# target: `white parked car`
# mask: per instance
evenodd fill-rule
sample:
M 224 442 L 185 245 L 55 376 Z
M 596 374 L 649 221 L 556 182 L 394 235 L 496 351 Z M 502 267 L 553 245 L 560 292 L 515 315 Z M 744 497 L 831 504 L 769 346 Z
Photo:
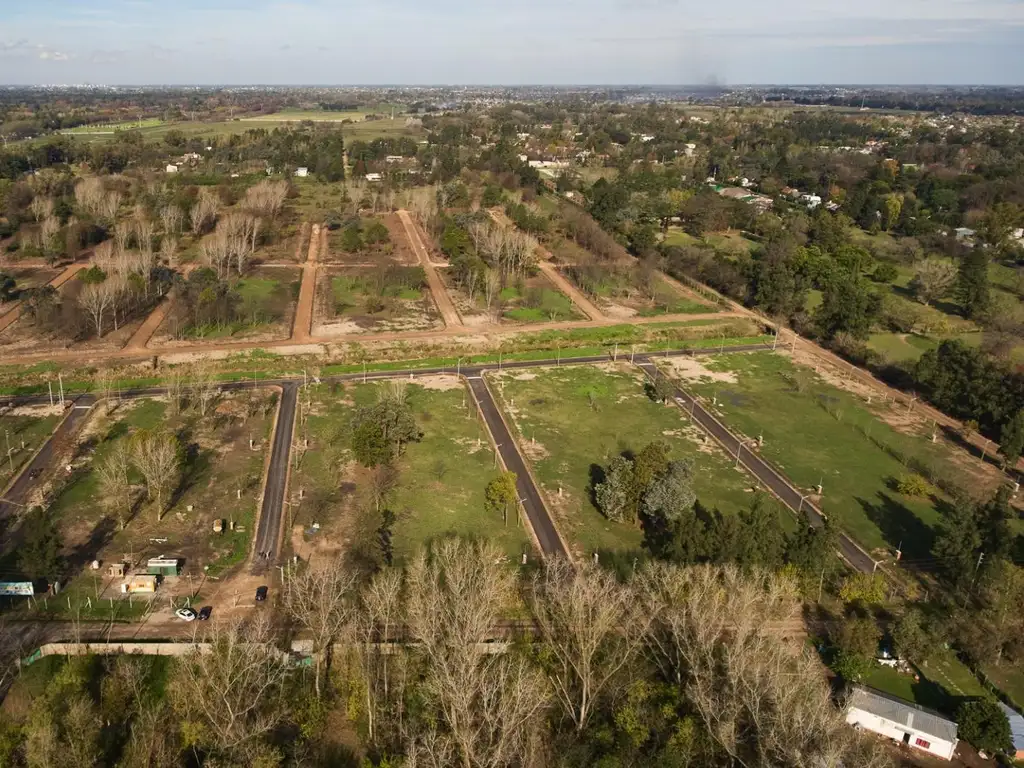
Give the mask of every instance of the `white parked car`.
M 175 611 L 175 615 L 179 618 L 187 622 L 191 622 L 195 620 L 197 616 L 195 612 L 188 608 L 180 608 Z

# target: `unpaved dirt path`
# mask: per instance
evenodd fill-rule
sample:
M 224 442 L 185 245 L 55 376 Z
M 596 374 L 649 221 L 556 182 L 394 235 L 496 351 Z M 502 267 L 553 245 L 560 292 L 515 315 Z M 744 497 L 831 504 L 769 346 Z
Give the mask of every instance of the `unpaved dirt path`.
M 80 271 L 90 266 L 85 263 L 76 263 L 69 266 L 59 275 L 50 281 L 47 285 L 58 288 L 67 282 Z M 0 317 L 0 333 L 5 330 L 20 318 L 22 311 L 22 302 L 17 302 Z
M 397 214 L 402 222 L 409 241 L 426 274 L 428 285 L 444 322 L 447 327 L 464 326 L 463 322 L 448 294 L 430 259 L 429 253 L 423 243 L 407 210 L 398 210 Z
M 318 267 L 317 260 L 321 247 L 326 247 L 326 236 L 327 230 L 319 224 L 312 224 L 309 246 L 306 260 L 303 264 L 303 273 L 299 297 L 296 309 L 290 343 L 306 343 L 310 341 L 311 336 Z

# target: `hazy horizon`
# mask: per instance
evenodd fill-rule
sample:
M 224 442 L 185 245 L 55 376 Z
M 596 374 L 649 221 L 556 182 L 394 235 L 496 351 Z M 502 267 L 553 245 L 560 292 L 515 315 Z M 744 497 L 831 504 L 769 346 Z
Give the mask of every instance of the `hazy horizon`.
M 780 0 L 772 5 L 740 0 L 725 7 L 684 0 L 524 0 L 514 5 L 465 0 L 436 0 L 431 3 L 389 0 L 349 7 L 324 0 L 180 0 L 171 6 L 151 0 L 93 0 L 87 8 L 72 0 L 42 0 L 8 9 L 0 36 L 0 84 L 13 85 L 336 85 L 345 81 L 370 87 L 408 83 L 598 86 L 701 84 L 788 85 L 1010 86 L 1024 84 L 1024 0 L 869 0 L 830 9 L 810 0 Z

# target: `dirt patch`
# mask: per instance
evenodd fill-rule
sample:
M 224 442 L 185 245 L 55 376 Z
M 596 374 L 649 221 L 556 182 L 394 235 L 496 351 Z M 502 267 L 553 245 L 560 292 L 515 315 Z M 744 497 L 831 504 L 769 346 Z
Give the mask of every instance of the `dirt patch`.
M 525 372 L 513 376 L 513 380 L 526 381 L 533 380 L 537 378 L 537 373 Z
M 685 380 L 707 380 L 715 382 L 730 383 L 734 384 L 738 382 L 736 373 L 727 371 L 714 371 L 708 368 L 700 361 L 695 359 L 682 357 L 667 358 L 665 362 L 674 374 Z
M 5 413 L 5 415 L 16 416 L 23 416 L 39 418 L 62 415 L 65 409 L 58 405 L 47 405 L 23 405 L 15 407 Z
M 526 439 L 521 437 L 520 443 L 524 454 L 531 460 L 535 461 L 544 459 L 550 456 L 550 453 L 543 444 L 536 441 L 535 438 Z
M 636 309 L 608 301 L 602 301 L 600 308 L 602 313 L 608 317 L 616 319 L 627 319 L 635 317 L 638 313 Z
M 462 382 L 458 376 L 437 374 L 439 375 L 431 375 L 415 378 L 413 382 L 426 389 L 444 391 L 455 390 L 463 388 Z

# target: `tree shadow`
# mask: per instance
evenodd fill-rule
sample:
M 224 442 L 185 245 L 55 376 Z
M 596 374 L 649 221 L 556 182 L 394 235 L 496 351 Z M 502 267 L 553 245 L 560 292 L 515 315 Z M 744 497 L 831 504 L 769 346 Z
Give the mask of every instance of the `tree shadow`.
M 619 581 L 624 583 L 630 580 L 636 571 L 640 570 L 652 557 L 650 553 L 640 548 L 633 548 L 624 550 L 599 549 L 595 552 L 598 564 L 603 568 L 614 573 Z
M 586 491 L 591 503 L 595 508 L 599 508 L 597 503 L 596 490 L 599 485 L 605 482 L 607 476 L 604 467 L 593 462 L 589 467 L 589 482 Z
M 878 503 L 872 503 L 857 496 L 856 501 L 860 504 L 868 518 L 878 527 L 887 543 L 893 548 L 900 547 L 904 556 L 916 559 L 930 557 L 935 536 L 935 532 L 912 513 L 908 508 L 886 493 L 878 492 Z
M 117 529 L 117 523 L 115 519 L 105 515 L 96 525 L 86 540 L 73 548 L 66 559 L 66 571 L 72 573 L 76 573 L 84 569 L 87 564 L 97 559 L 101 550 L 111 542 Z

